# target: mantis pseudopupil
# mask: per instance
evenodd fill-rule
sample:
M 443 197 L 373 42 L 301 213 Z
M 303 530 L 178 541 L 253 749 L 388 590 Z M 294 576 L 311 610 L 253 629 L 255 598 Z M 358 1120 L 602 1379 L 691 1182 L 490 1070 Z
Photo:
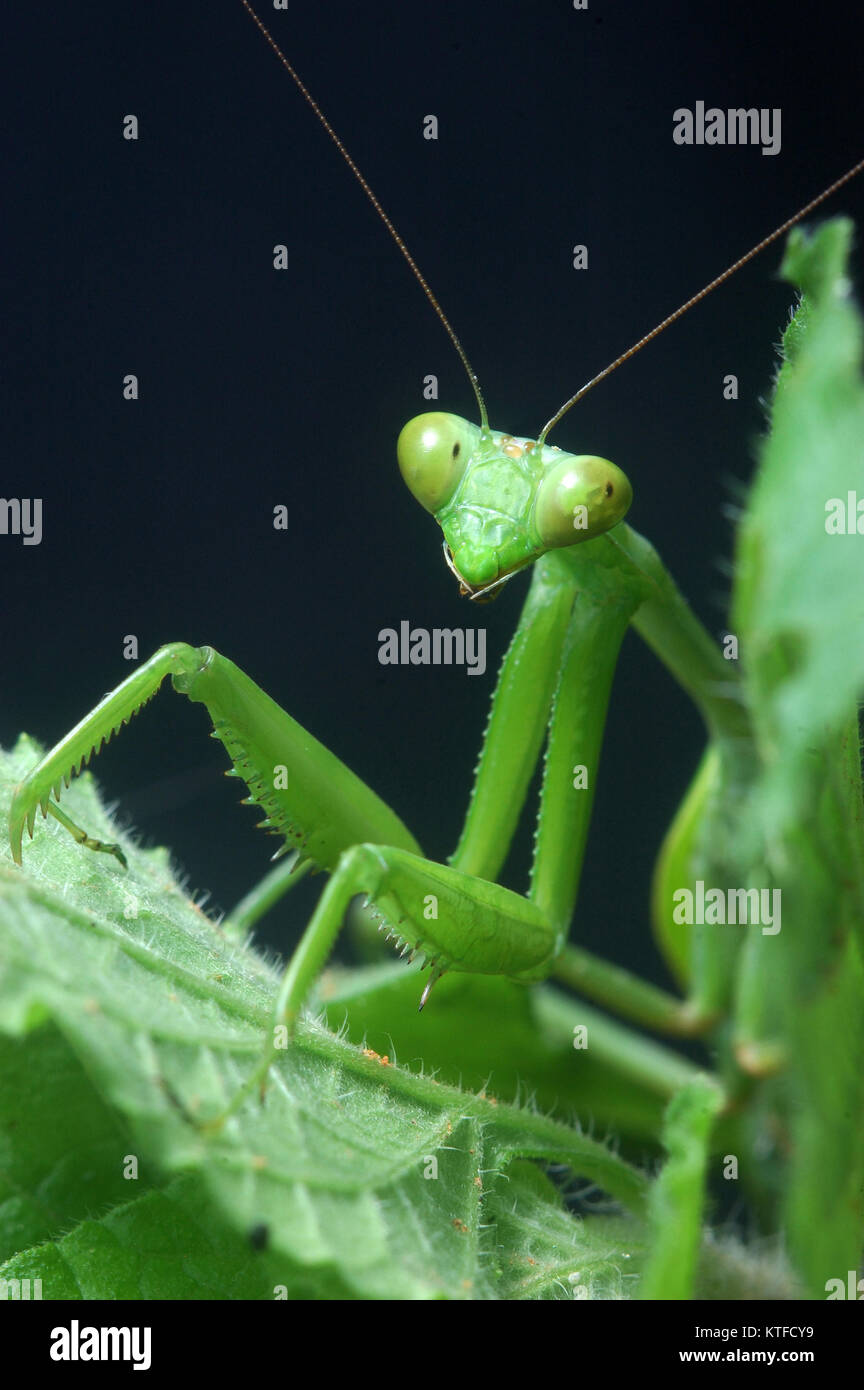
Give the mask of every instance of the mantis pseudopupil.
M 547 949 L 529 950 L 524 961 L 521 957 L 517 960 L 511 961 L 505 961 L 503 956 L 496 958 L 495 970 L 508 968 L 508 972 L 527 977 L 532 971 L 543 967 L 551 950 L 551 946 Z M 55 773 L 64 771 L 67 769 L 58 765 L 51 769 L 51 775 L 46 781 L 44 777 L 42 783 L 38 788 L 39 795 L 36 799 L 43 799 L 55 784 Z M 365 887 L 364 875 L 374 877 L 377 871 L 374 864 L 368 859 L 359 865 L 360 872 L 358 882 L 360 887 Z M 473 866 L 473 870 L 481 879 L 485 879 L 485 873 L 488 873 L 488 856 L 484 859 L 483 855 L 479 856 L 481 867 Z M 195 679 L 194 670 L 184 667 L 179 677 L 180 681 L 191 680 Z M 19 811 L 26 819 L 33 807 L 32 802 L 32 787 L 30 802 L 19 807 Z M 478 584 L 485 583 L 485 572 L 482 565 L 478 568 Z M 524 924 L 533 931 L 537 924 L 531 921 Z M 78 758 L 78 748 L 71 760 L 73 764 L 77 764 Z M 552 885 L 551 896 L 554 900 L 557 891 L 556 886 Z M 642 599 L 634 592 L 631 596 L 635 602 L 637 598 Z M 165 672 L 174 669 L 169 663 L 165 668 Z M 334 863 L 327 863 L 325 867 L 334 868 Z M 472 621 L 480 621 L 474 618 L 472 613 Z M 174 661 L 175 652 L 170 659 Z M 370 837 L 365 835 L 362 839 L 367 839 Z M 360 463 L 354 466 L 365 466 Z M 413 852 L 408 848 L 407 853 Z M 492 968 L 490 956 L 490 969 Z M 497 415 L 492 418 L 497 420 Z

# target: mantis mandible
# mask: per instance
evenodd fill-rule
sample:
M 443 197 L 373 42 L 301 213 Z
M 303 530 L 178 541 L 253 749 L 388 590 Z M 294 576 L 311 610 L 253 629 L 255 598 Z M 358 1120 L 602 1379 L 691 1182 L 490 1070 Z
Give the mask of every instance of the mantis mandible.
M 290 1031 L 334 940 L 350 898 L 365 893 L 407 949 L 427 956 L 430 971 L 421 1001 L 445 969 L 504 975 L 525 982 L 550 974 L 591 973 L 598 999 L 616 990 L 620 1012 L 683 1032 L 705 1027 L 711 1015 L 604 974 L 603 964 L 563 948 L 577 895 L 598 768 L 603 722 L 620 642 L 630 623 L 648 640 L 699 706 L 715 742 L 735 757 L 745 736 L 730 670 L 685 604 L 650 545 L 623 524 L 631 489 L 624 475 L 605 459 L 553 451 L 542 435 L 532 440 L 487 430 L 482 404 L 480 427 L 441 413 L 408 423 L 400 439 L 400 466 L 417 499 L 440 520 L 458 580 L 473 599 L 491 597 L 504 580 L 533 563 L 533 580 L 497 689 L 464 833 L 448 866 L 429 861 L 397 815 L 225 658 L 206 647 L 165 646 L 97 707 L 40 764 L 19 789 L 12 818 L 12 849 L 19 861 L 24 825 L 32 832 L 37 808 L 56 817 L 92 848 L 106 849 L 72 824 L 56 802 L 63 781 L 170 676 L 176 690 L 206 704 L 234 767 L 264 811 L 267 828 L 283 836 L 304 862 L 332 875 L 283 982 L 276 1021 Z M 531 886 L 525 898 L 495 884 L 548 729 L 547 757 Z M 490 522 L 488 487 L 493 490 L 498 516 Z

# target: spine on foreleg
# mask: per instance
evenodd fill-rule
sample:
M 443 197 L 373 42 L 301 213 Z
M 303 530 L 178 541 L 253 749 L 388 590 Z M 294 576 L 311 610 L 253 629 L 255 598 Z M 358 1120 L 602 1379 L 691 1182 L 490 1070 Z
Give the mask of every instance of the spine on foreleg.
M 223 743 L 236 772 L 250 789 L 250 802 L 265 811 L 264 828 L 285 838 L 290 846 L 322 868 L 333 871 L 341 853 L 357 843 L 370 842 L 418 851 L 416 842 L 396 814 L 342 762 L 289 715 L 231 661 L 207 647 L 207 657 L 197 670 L 174 676 L 175 688 L 207 707 L 213 721 L 215 736 Z

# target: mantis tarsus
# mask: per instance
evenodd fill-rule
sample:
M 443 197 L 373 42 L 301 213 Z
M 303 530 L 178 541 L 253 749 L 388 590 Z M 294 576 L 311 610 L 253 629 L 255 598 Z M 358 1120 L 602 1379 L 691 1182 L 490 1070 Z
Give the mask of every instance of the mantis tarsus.
M 508 685 L 502 697 L 481 784 L 453 867 L 472 881 L 413 859 L 418 845 L 393 816 L 342 776 L 322 751 L 289 815 L 301 827 L 298 842 L 325 868 L 336 871 L 341 853 L 348 855 L 326 890 L 315 921 L 319 928 L 293 960 L 280 1003 L 280 1020 L 291 1022 L 325 955 L 348 898 L 358 889 L 377 897 L 387 919 L 403 930 L 406 916 L 437 960 L 528 979 L 548 973 L 569 923 L 593 794 L 602 721 L 618 645 L 632 616 L 699 700 L 710 724 L 735 746 L 742 736 L 735 697 L 724 688 L 730 679 L 712 644 L 675 595 L 649 547 L 622 526 L 612 538 L 590 542 L 570 554 L 560 551 L 537 563 L 529 605 L 530 621 L 519 630 L 520 669 L 528 673 L 527 690 Z M 268 748 L 256 746 L 271 707 L 230 668 L 177 645 L 137 671 L 126 693 L 148 694 L 150 679 L 172 672 L 195 699 L 224 677 L 230 685 L 217 693 L 233 701 L 241 688 L 249 694 L 248 723 L 236 726 L 233 737 L 253 743 L 262 785 L 283 763 L 289 771 L 290 795 L 298 796 L 297 765 L 303 738 L 293 724 Z M 499 868 L 540 745 L 561 652 L 575 655 L 564 671 L 559 717 L 550 752 L 547 798 L 531 902 L 487 885 Z M 65 741 L 57 755 L 24 788 L 17 803 L 18 828 L 70 768 L 116 719 L 103 705 L 76 742 Z M 710 1016 L 679 1009 L 674 1001 L 640 995 L 630 999 L 629 1012 L 674 1027 L 693 1028 Z M 346 807 L 342 825 L 323 828 L 311 823 L 323 812 L 328 820 Z M 477 911 L 490 927 L 489 940 L 472 938 Z M 437 925 L 422 912 L 428 896 L 439 896 Z M 565 837 L 573 846 L 572 860 L 559 863 L 557 847 Z M 389 856 L 353 849 L 366 842 L 393 848 Z M 576 590 L 592 599 L 578 606 L 572 629 L 570 616 Z M 585 767 L 586 785 L 573 788 L 573 767 Z M 574 492 L 571 506 L 591 502 L 583 492 Z M 474 577 L 481 586 L 489 577 L 480 564 Z M 499 728 L 505 756 L 494 752 Z M 474 957 L 458 954 L 468 946 L 477 947 Z M 625 486 L 615 474 L 614 495 Z M 583 972 L 600 964 L 582 961 Z

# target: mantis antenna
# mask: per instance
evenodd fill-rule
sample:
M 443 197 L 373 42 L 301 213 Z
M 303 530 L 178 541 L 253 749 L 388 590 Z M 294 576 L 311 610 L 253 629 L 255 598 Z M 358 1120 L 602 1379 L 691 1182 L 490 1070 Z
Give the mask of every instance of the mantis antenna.
M 548 434 L 572 407 L 592 389 L 633 356 L 798 222 L 864 169 L 864 159 L 861 159 L 702 288 L 586 383 L 562 405 L 544 426 L 538 437 L 538 444 L 542 446 Z M 406 245 L 369 184 L 319 106 L 248 0 L 241 0 L 243 5 L 337 148 L 408 264 L 453 344 L 466 371 L 478 404 L 483 430 L 488 429 L 486 409 L 478 378 L 456 333 Z
M 557 425 L 570 408 L 586 395 L 591 389 L 639 351 L 715 289 L 836 191 L 864 169 L 863 158 L 807 203 L 701 289 L 579 389 L 572 397 L 567 400 L 545 425 L 538 438 L 538 443 L 542 445 L 549 431 Z
M 484 400 L 477 376 L 456 333 L 404 241 L 380 203 L 376 195 L 356 163 L 303 82 L 249 2 L 242 0 L 243 5 L 337 148 L 408 264 L 453 344 L 466 371 L 477 401 L 483 429 L 488 431 L 488 422 Z

